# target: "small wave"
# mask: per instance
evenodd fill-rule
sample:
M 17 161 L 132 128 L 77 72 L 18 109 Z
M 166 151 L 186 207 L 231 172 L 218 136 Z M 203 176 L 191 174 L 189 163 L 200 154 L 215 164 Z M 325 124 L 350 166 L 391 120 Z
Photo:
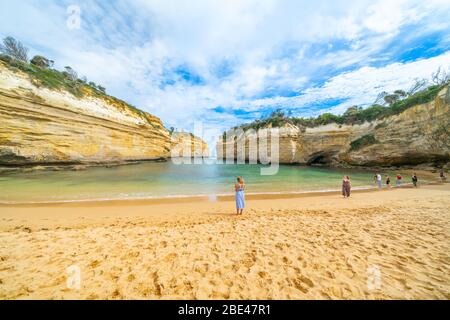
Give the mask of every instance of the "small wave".
M 210 194 L 206 193 L 198 194 L 188 194 L 166 195 L 152 195 L 132 196 L 123 193 L 118 196 L 112 197 L 93 198 L 75 199 L 53 200 L 31 201 L 0 201 L 0 205 L 18 205 L 47 204 L 70 203 L 97 202 L 120 201 L 145 200 L 172 199 L 195 198 L 211 197 L 212 196 L 219 197 L 234 196 L 234 193 L 222 193 Z M 278 195 L 289 194 L 293 195 L 298 194 L 319 193 L 338 192 L 342 189 L 313 189 L 311 190 L 276 191 L 246 192 L 246 195 Z M 351 188 L 354 190 L 362 190 L 377 189 L 373 186 L 359 186 Z

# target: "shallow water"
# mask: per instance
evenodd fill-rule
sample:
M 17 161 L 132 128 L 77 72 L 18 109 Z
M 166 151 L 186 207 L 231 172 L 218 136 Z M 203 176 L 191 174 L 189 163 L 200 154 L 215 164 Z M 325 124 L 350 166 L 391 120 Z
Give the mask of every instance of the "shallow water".
M 233 193 L 236 176 L 241 175 L 245 178 L 247 194 L 256 193 L 300 192 L 334 190 L 339 190 L 341 186 L 341 181 L 344 174 L 350 175 L 353 187 L 373 187 L 373 172 L 357 170 L 341 169 L 318 168 L 290 165 L 281 165 L 276 175 L 260 175 L 262 165 L 212 164 L 188 164 L 178 165 L 170 162 L 144 163 L 107 168 L 103 167 L 94 167 L 81 171 L 39 171 L 24 173 L 6 174 L 0 175 L 0 203 L 11 203 L 97 200 L 146 198 L 179 197 L 198 195 L 220 195 Z M 391 174 L 391 181 L 395 180 Z

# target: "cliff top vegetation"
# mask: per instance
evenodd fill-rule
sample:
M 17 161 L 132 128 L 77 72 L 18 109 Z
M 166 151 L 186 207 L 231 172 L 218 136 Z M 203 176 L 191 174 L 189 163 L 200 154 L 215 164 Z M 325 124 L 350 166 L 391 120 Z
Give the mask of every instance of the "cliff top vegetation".
M 6 37 L 0 45 L 0 63 L 14 72 L 22 72 L 28 75 L 32 83 L 38 87 L 43 87 L 54 90 L 59 90 L 69 92 L 78 98 L 82 98 L 86 96 L 93 96 L 104 100 L 121 110 L 127 110 L 136 115 L 144 119 L 151 125 L 157 127 L 162 127 L 158 118 L 141 110 L 118 98 L 111 96 L 106 93 L 106 88 L 91 81 L 88 81 L 85 76 L 80 78 L 75 70 L 67 65 L 62 72 L 53 68 L 54 61 L 39 55 L 34 56 L 30 61 L 28 57 L 28 49 L 19 41 L 11 37 Z
M 246 130 L 251 129 L 257 130 L 262 128 L 279 127 L 290 125 L 309 127 L 315 127 L 332 123 L 350 125 L 359 124 L 385 118 L 394 115 L 398 114 L 413 106 L 429 102 L 433 100 L 442 88 L 450 84 L 450 72 L 447 72 L 440 67 L 432 76 L 432 84 L 424 80 L 417 80 L 411 89 L 407 92 L 401 90 L 397 90 L 392 93 L 388 93 L 384 92 L 378 95 L 377 100 L 371 105 L 365 108 L 358 106 L 349 107 L 343 114 L 339 115 L 328 113 L 324 113 L 316 117 L 293 117 L 285 113 L 281 108 L 274 111 L 267 117 L 233 128 Z

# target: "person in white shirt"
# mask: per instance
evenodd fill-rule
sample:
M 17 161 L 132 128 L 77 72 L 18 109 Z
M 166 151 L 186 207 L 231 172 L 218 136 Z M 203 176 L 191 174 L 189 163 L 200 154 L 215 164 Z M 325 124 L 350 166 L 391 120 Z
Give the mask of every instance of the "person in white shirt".
M 378 172 L 376 175 L 377 184 L 379 189 L 383 188 L 382 187 L 382 177 Z

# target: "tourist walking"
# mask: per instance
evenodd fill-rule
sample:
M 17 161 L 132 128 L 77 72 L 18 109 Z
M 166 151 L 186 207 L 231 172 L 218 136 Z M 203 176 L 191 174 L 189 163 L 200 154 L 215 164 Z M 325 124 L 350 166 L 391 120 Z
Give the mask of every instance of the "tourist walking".
M 387 174 L 386 179 L 386 184 L 387 188 L 391 188 L 390 179 L 390 178 Z

